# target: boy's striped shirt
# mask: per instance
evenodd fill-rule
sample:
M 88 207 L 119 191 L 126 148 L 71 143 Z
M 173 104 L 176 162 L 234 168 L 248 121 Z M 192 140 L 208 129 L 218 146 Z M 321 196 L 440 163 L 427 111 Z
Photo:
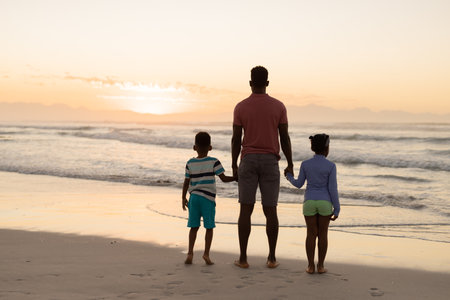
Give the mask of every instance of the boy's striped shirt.
M 208 156 L 204 158 L 193 158 L 188 161 L 186 165 L 185 178 L 190 178 L 190 182 L 189 191 L 192 194 L 196 194 L 204 197 L 212 201 L 215 201 L 216 192 L 215 175 L 220 175 L 225 171 L 221 164 L 219 160 L 213 157 Z

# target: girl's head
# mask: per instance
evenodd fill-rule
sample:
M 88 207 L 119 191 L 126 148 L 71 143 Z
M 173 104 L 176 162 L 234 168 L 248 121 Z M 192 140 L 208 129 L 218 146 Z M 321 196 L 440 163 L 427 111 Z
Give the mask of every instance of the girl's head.
M 324 134 L 317 134 L 308 138 L 311 140 L 311 150 L 315 152 L 316 154 L 321 155 L 327 156 L 329 152 L 329 145 L 330 139 L 328 135 Z

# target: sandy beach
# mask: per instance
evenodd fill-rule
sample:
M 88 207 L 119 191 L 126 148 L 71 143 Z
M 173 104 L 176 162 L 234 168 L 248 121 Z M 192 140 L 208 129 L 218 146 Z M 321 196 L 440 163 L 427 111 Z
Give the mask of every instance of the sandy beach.
M 303 272 L 304 261 L 283 259 L 278 269 L 269 269 L 264 266 L 264 257 L 252 257 L 252 266 L 246 270 L 235 267 L 232 262 L 236 255 L 214 252 L 215 265 L 207 266 L 199 259 L 201 254 L 197 252 L 195 264 L 188 266 L 184 265 L 180 249 L 170 249 L 152 244 L 91 236 L 81 236 L 40 232 L 30 232 L 10 230 L 0 230 L 0 254 L 2 258 L 0 278 L 0 297 L 7 299 L 195 299 L 203 298 L 234 299 L 369 299 L 373 298 L 392 299 L 448 299 L 449 291 L 450 274 L 415 270 L 372 267 L 333 263 L 328 264 L 330 273 L 322 275 L 309 275 Z
M 304 228 L 281 228 L 278 245 L 279 268 L 271 270 L 265 267 L 265 257 L 267 249 L 264 227 L 254 225 L 250 239 L 249 256 L 250 269 L 244 270 L 232 265 L 238 254 L 237 230 L 234 224 L 217 224 L 211 255 L 216 264 L 208 267 L 201 259 L 204 230 L 200 229 L 193 266 L 184 265 L 187 242 L 186 220 L 154 212 L 150 209 L 162 201 L 168 207 L 165 211 L 180 210 L 180 192 L 174 188 L 136 186 L 126 184 L 0 172 L 0 229 L 0 297 L 11 299 L 194 299 L 200 298 L 237 299 L 323 299 L 328 297 L 338 299 L 421 299 L 430 297 L 434 299 L 447 299 L 450 294 L 450 259 L 448 244 L 420 240 L 345 233 L 331 230 L 329 250 L 326 263 L 329 273 L 321 275 L 309 275 L 305 273 Z M 218 200 L 218 212 L 228 209 L 225 205 L 236 205 L 235 201 Z M 260 209 L 255 209 L 255 218 L 260 218 Z

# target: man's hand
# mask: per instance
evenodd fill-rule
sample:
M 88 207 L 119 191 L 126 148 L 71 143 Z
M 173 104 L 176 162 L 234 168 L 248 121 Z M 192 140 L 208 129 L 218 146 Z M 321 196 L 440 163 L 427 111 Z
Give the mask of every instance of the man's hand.
M 187 205 L 188 207 L 188 200 L 186 198 L 182 198 L 182 207 L 185 212 L 186 210 Z
M 238 167 L 236 166 L 232 168 L 233 170 L 233 176 L 237 182 L 238 180 Z
M 293 168 L 293 166 L 289 166 L 284 170 L 284 174 L 286 177 L 288 172 L 289 173 L 293 175 L 294 175 Z
M 332 215 L 330 218 L 331 221 L 335 221 L 338 217 L 339 216 Z

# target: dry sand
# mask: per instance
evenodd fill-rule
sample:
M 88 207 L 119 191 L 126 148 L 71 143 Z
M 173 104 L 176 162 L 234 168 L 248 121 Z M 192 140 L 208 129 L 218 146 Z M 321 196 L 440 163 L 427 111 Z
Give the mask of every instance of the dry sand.
M 208 267 L 201 259 L 201 252 L 195 252 L 194 265 L 184 265 L 182 249 L 161 247 L 150 243 L 137 242 L 101 237 L 12 230 L 0 230 L 0 298 L 5 299 L 198 299 L 371 299 L 450 299 L 450 273 L 443 273 L 414 270 L 372 267 L 333 263 L 328 263 L 329 273 L 309 275 L 304 272 L 305 261 L 281 259 L 281 265 L 276 269 L 267 269 L 264 257 L 250 257 L 250 269 L 241 269 L 232 265 L 236 255 L 215 252 L 211 254 L 216 264 Z

